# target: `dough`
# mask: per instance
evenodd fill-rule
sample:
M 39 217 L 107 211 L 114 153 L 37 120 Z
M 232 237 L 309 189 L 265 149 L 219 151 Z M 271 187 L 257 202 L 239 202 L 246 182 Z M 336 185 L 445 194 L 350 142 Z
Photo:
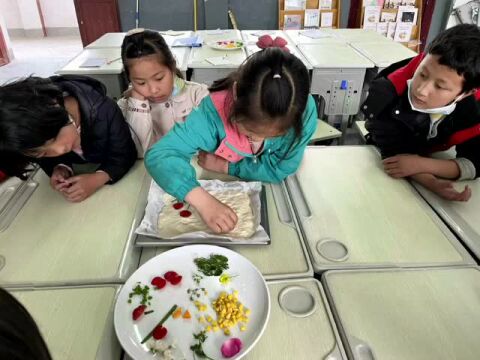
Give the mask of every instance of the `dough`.
M 213 233 L 206 225 L 194 208 L 185 203 L 181 209 L 176 209 L 172 206 L 178 201 L 170 195 L 165 194 L 163 200 L 165 205 L 159 215 L 158 222 L 158 234 L 163 238 L 171 238 L 188 233 L 202 231 L 202 232 Z M 231 207 L 237 215 L 238 221 L 236 226 L 232 232 L 223 235 L 236 238 L 250 238 L 255 234 L 257 227 L 257 223 L 252 209 L 250 196 L 245 191 L 231 190 L 226 191 L 210 193 L 223 203 Z M 191 211 L 191 216 L 187 217 L 180 216 L 180 212 L 186 210 Z

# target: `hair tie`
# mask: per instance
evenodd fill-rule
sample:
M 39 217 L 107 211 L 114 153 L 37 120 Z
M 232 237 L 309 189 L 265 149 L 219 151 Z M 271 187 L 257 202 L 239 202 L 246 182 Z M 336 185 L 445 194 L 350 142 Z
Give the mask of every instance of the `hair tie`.
M 274 74 L 273 77 L 274 79 L 279 78 L 281 78 L 281 75 L 277 73 L 278 74 Z
M 285 39 L 281 37 L 277 37 L 274 39 L 269 35 L 264 35 L 260 37 L 259 38 L 256 44 L 259 48 L 264 49 L 272 47 L 281 49 L 283 51 L 289 52 L 289 50 L 286 46 L 288 43 Z

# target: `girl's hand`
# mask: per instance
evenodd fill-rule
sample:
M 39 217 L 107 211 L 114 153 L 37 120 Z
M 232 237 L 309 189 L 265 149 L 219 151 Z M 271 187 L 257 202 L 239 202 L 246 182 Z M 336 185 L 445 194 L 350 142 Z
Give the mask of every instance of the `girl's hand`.
M 233 230 L 238 220 L 236 213 L 228 206 L 218 200 L 201 187 L 197 187 L 188 193 L 184 199 L 196 209 L 207 226 L 215 233 L 227 233 Z
M 62 166 L 56 166 L 54 169 L 50 178 L 50 184 L 53 189 L 59 191 L 69 186 L 66 179 L 70 178 L 71 174 L 69 170 L 66 167 Z
M 102 186 L 109 181 L 109 175 L 104 172 L 99 172 L 91 174 L 85 174 L 77 176 L 72 177 L 66 180 L 68 187 L 61 190 L 64 196 L 68 201 L 75 202 L 80 202 L 86 199 Z
M 228 174 L 228 161 L 214 154 L 205 152 L 206 151 L 200 151 L 198 155 L 198 160 L 197 162 L 199 166 L 206 170 L 212 171 L 214 172 Z
M 146 99 L 145 97 L 138 92 L 132 87 L 130 87 L 121 95 L 124 97 L 128 99 L 129 98 L 134 98 L 141 101 L 145 101 Z
M 131 90 L 131 97 L 141 101 L 145 101 L 146 99 L 145 97 L 138 92 L 133 88 Z

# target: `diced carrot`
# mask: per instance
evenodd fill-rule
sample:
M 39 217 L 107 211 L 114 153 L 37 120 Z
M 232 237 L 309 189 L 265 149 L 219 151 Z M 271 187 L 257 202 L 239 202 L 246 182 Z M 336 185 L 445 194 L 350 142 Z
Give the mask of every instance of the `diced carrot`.
M 191 319 L 191 315 L 189 311 L 187 310 L 186 310 L 183 315 L 183 318 L 186 319 Z
M 180 317 L 181 315 L 182 317 L 182 308 L 180 307 L 179 306 L 172 315 L 173 318 L 176 319 Z

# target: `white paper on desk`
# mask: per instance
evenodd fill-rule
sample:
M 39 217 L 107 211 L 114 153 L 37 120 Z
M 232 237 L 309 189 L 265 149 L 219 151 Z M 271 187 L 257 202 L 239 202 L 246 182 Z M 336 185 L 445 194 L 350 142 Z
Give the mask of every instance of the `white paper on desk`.
M 220 35 L 225 33 L 227 31 L 220 29 L 216 29 L 214 30 L 208 30 L 207 29 L 206 34 L 211 35 Z
M 231 65 L 231 63 L 228 58 L 229 57 L 220 56 L 218 57 L 210 57 L 205 59 L 207 62 L 215 66 L 222 65 Z
M 320 10 L 316 9 L 307 9 L 305 10 L 304 21 L 304 28 L 306 28 L 319 27 L 320 21 Z
M 173 41 L 171 46 L 174 47 L 198 47 L 202 45 L 203 41 L 203 40 L 199 35 L 195 36 L 182 38 L 178 38 Z
M 205 190 L 214 192 L 221 190 L 239 190 L 247 192 L 250 196 L 252 209 L 257 220 L 257 230 L 253 237 L 247 240 L 262 242 L 267 242 L 270 238 L 260 223 L 261 217 L 261 206 L 260 193 L 262 190 L 262 186 L 261 182 L 244 182 L 240 181 L 224 182 L 217 180 L 199 180 L 200 184 Z M 134 231 L 138 234 L 160 238 L 159 232 L 157 227 L 159 215 L 164 206 L 163 199 L 165 192 L 152 180 L 147 199 L 147 204 L 144 217 L 138 228 Z M 221 235 L 217 235 L 198 231 L 200 232 L 193 232 L 174 237 L 172 239 L 179 240 L 183 238 L 191 239 L 196 237 L 200 240 L 206 238 L 213 239 L 230 240 L 233 242 L 237 239 Z
M 264 35 L 275 35 L 275 31 L 273 30 L 265 30 L 261 31 L 254 32 L 250 35 L 257 37 L 260 37 Z
M 92 68 L 104 66 L 107 62 L 107 59 L 105 58 L 88 58 L 78 67 L 85 68 Z
M 307 31 L 303 31 L 299 32 L 300 35 L 308 37 L 313 39 L 328 38 L 332 38 L 336 36 L 334 34 L 330 34 L 323 31 L 317 30 L 305 30 Z

